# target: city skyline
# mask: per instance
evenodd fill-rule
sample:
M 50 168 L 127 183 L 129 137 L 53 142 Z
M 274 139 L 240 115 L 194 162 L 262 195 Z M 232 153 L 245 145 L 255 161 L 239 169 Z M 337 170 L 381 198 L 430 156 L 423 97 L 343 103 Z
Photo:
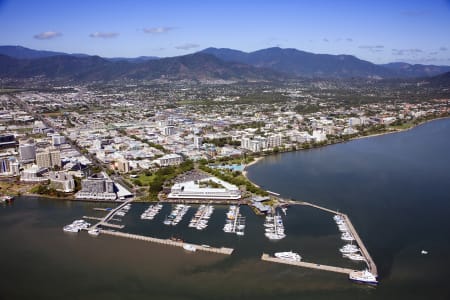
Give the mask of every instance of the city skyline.
M 270 47 L 293 48 L 314 53 L 337 54 L 348 54 L 376 63 L 385 63 L 398 61 L 427 64 L 450 65 L 450 38 L 447 31 L 450 26 L 450 1 L 397 1 L 393 3 L 386 1 L 369 2 L 353 1 L 319 1 L 312 3 L 301 1 L 280 1 L 276 3 L 261 3 L 257 1 L 214 3 L 171 1 L 158 2 L 135 1 L 126 4 L 121 1 L 82 1 L 62 2 L 49 0 L 36 2 L 0 0 L 0 27 L 9 29 L 1 33 L 0 45 L 19 45 L 35 49 L 99 55 L 105 57 L 129 57 L 148 56 L 171 57 L 195 52 L 209 47 L 230 48 L 249 52 Z

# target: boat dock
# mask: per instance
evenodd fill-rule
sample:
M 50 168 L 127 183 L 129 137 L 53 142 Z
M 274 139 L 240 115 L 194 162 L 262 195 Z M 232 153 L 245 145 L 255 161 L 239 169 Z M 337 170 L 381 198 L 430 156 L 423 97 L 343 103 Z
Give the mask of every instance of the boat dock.
M 132 239 L 155 243 L 160 244 L 174 246 L 179 247 L 183 247 L 184 243 L 180 241 L 175 241 L 168 239 L 162 239 L 133 234 L 126 233 L 114 231 L 104 230 L 100 230 L 100 233 L 103 234 L 115 236 Z M 188 243 L 196 248 L 196 250 L 214 253 L 227 255 L 231 255 L 234 249 L 230 248 L 226 248 L 224 247 L 218 248 L 207 246 L 197 245 Z
M 81 217 L 84 219 L 88 219 L 93 220 L 102 221 L 103 219 L 99 217 L 85 216 Z
M 307 268 L 333 272 L 338 273 L 345 274 L 349 275 L 350 273 L 354 271 L 355 270 L 351 269 L 320 264 L 307 262 L 286 260 L 274 257 L 271 257 L 271 256 L 267 254 L 263 254 L 261 258 L 261 260 L 265 261 L 278 263 L 290 265 Z
M 374 276 L 378 276 L 377 268 L 375 263 L 357 232 L 350 220 L 350 218 L 345 214 L 317 205 L 308 202 L 289 200 L 285 201 L 290 205 L 304 205 L 312 207 L 331 213 L 335 215 L 339 215 L 343 217 L 347 225 L 350 232 L 353 236 L 365 259 L 369 270 Z
M 377 277 L 378 275 L 377 268 L 374 262 L 367 249 L 363 243 L 356 230 L 351 222 L 349 217 L 345 214 L 340 214 L 345 220 L 346 225 L 347 224 L 348 228 L 355 239 L 360 249 L 362 254 L 366 260 L 368 267 L 369 271 L 375 276 Z

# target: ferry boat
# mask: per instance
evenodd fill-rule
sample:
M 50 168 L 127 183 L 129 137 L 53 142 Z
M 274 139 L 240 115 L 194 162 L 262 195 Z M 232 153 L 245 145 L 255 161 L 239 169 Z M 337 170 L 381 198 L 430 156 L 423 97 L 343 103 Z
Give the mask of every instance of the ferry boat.
M 276 257 L 284 260 L 295 261 L 301 261 L 301 256 L 297 253 L 291 252 L 293 251 L 290 251 L 286 252 L 278 252 L 274 254 L 275 256 Z
M 183 244 L 183 249 L 184 249 L 188 251 L 194 252 L 196 251 L 196 247 L 194 245 L 188 244 Z
M 359 283 L 374 285 L 377 285 L 378 283 L 376 276 L 367 270 L 362 270 L 364 271 L 354 271 L 349 274 L 349 279 L 352 281 Z

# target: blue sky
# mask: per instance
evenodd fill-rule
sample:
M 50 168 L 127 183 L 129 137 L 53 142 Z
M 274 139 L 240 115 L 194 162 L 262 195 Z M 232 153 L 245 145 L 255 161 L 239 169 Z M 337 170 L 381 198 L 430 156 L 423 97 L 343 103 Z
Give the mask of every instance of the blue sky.
M 63 0 L 0 0 L 0 45 L 19 45 L 35 49 L 92 54 L 108 57 L 173 56 L 195 52 L 208 47 L 223 47 L 249 51 L 276 46 L 284 48 L 294 48 L 315 53 L 350 54 L 375 63 L 398 61 L 418 63 L 450 65 L 450 0 L 393 0 L 389 1 L 343 0 L 290 1 L 286 0 L 255 1 L 235 0 L 186 1 L 80 0 L 75 1 Z

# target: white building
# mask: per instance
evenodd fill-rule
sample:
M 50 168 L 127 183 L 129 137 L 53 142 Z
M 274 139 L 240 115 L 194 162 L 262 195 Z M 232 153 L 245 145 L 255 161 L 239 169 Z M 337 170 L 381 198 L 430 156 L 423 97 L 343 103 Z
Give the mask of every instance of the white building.
M 327 140 L 326 134 L 321 130 L 314 130 L 312 135 L 316 143 L 317 142 L 322 142 Z
M 177 183 L 171 187 L 171 191 L 168 196 L 168 199 L 203 200 L 239 200 L 241 197 L 241 193 L 238 187 L 219 179 L 215 177 L 210 177 L 197 181 L 190 181 L 181 183 Z M 221 186 L 220 188 L 213 188 L 208 186 L 209 180 Z
M 46 172 L 47 172 L 47 168 L 41 168 L 34 164 L 31 167 L 22 171 L 20 180 L 26 182 L 39 182 L 46 181 L 49 180 L 41 175 Z
M 52 168 L 56 166 L 61 167 L 61 165 L 62 167 L 60 150 L 54 149 L 47 149 L 39 153 L 38 151 L 36 154 L 36 162 L 39 167 L 48 168 Z
M 174 165 L 178 165 L 182 163 L 183 159 L 181 155 L 175 154 L 167 154 L 155 160 L 155 164 L 156 163 L 161 167 L 169 166 Z
M 163 134 L 166 136 L 169 136 L 175 134 L 175 127 L 173 126 L 166 126 L 165 128 L 164 126 L 164 130 Z
M 66 141 L 64 136 L 58 135 L 54 135 L 53 134 L 52 139 L 53 146 L 58 146 L 62 144 L 65 144 Z
M 10 156 L 8 157 L 1 157 L 0 160 L 0 176 L 14 176 L 19 175 L 19 164 L 17 160 L 14 156 Z
M 75 188 L 75 182 L 72 175 L 69 174 L 65 172 L 50 172 L 49 176 L 50 182 L 50 186 L 54 188 L 58 191 L 67 192 L 65 193 L 73 192 Z

